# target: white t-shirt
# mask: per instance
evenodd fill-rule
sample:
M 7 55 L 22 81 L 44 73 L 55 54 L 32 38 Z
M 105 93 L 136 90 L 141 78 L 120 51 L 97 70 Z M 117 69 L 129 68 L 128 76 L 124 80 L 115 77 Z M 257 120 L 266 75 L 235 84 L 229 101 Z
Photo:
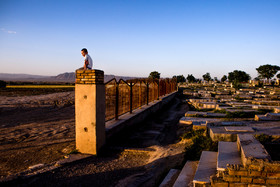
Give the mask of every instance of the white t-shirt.
M 88 61 L 88 63 L 87 67 L 92 69 L 93 64 L 92 59 L 87 53 L 85 56 L 85 61 Z

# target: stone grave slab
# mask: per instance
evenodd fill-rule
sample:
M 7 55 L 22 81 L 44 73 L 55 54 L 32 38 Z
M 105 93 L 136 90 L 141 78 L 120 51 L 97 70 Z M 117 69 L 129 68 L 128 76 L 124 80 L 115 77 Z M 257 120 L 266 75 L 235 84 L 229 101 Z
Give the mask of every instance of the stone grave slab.
M 227 164 L 241 164 L 241 160 L 237 146 L 237 143 L 235 142 L 227 142 L 219 141 L 218 148 L 218 153 L 217 170 L 220 171 L 224 171 L 226 168 Z
M 200 158 L 197 170 L 194 177 L 193 182 L 195 184 L 209 184 L 210 182 L 210 176 L 216 173 L 217 161 L 217 152 L 207 151 L 203 151 Z
M 224 128 L 226 129 L 224 130 L 231 132 L 256 132 L 251 128 L 253 127 L 243 126 L 229 126 Z

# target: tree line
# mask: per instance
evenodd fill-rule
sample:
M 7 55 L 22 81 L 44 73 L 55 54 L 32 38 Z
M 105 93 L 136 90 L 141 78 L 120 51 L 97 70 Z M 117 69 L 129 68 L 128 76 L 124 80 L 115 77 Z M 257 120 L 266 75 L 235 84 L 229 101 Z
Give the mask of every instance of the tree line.
M 210 81 L 223 82 L 227 81 L 232 83 L 236 83 L 247 82 L 251 80 L 251 76 L 247 73 L 244 71 L 239 70 L 235 70 L 233 71 L 228 73 L 228 75 L 223 75 L 219 81 L 217 77 L 212 78 L 209 72 L 208 72 L 202 76 L 202 79 L 198 79 L 193 76 L 193 74 L 189 74 L 185 77 L 182 75 L 173 76 L 173 78 L 177 78 L 177 82 L 184 82 L 188 81 L 189 83 L 200 82 L 203 80 L 208 82 Z M 277 74 L 278 71 L 280 71 L 280 67 L 276 65 L 275 65 L 265 64 L 267 65 L 262 65 L 257 68 L 256 69 L 258 73 L 258 77 L 257 77 L 253 80 L 269 80 L 275 76 L 275 74 L 278 79 L 280 79 L 280 73 Z
M 202 79 L 198 79 L 193 76 L 193 74 L 189 74 L 185 77 L 184 75 L 174 75 L 173 78 L 177 79 L 177 82 L 186 82 L 193 83 L 200 82 L 203 80 L 209 82 L 209 81 L 224 82 L 229 81 L 227 82 L 233 83 L 234 87 L 239 87 L 241 82 L 247 82 L 251 80 L 251 76 L 247 73 L 244 71 L 239 70 L 235 70 L 233 71 L 228 73 L 228 75 L 223 75 L 219 81 L 217 77 L 212 78 L 209 72 L 208 72 L 202 76 Z M 275 74 L 278 79 L 280 79 L 280 73 L 277 72 L 280 71 L 280 67 L 276 65 L 275 65 L 265 64 L 267 65 L 262 65 L 255 69 L 258 72 L 258 76 L 253 80 L 269 80 L 275 76 Z M 160 77 L 160 73 L 156 71 L 154 71 L 150 73 L 149 78 L 155 79 L 159 79 Z

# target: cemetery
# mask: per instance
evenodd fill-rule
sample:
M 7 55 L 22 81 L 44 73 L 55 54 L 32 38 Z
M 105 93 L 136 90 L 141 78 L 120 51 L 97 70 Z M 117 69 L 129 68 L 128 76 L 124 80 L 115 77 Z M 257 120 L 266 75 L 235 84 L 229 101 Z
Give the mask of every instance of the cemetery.
M 188 160 L 185 164 L 182 170 L 170 170 L 162 184 L 163 186 L 172 180 L 172 175 L 177 176 L 173 178 L 174 186 L 226 186 L 280 186 L 280 157 L 279 153 L 280 145 L 280 115 L 279 111 L 280 87 L 271 87 L 257 88 L 251 85 L 238 90 L 234 89 L 227 83 L 213 83 L 204 83 L 182 84 L 181 87 L 184 95 L 188 97 L 187 102 L 190 106 L 190 110 L 179 121 L 180 125 L 185 126 L 194 131 L 204 129 L 204 136 L 209 137 L 212 141 L 217 143 L 217 151 L 202 150 L 199 161 Z

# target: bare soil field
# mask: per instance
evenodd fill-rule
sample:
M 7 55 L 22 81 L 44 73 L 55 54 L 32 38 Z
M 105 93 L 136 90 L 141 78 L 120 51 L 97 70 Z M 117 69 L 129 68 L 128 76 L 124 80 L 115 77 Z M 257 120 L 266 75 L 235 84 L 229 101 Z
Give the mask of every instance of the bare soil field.
M 63 92 L 44 95 L 28 96 L 13 96 L 15 97 L 0 96 L 0 168 L 0 175 L 5 176 L 28 169 L 29 166 L 40 163 L 49 163 L 62 158 L 73 150 L 75 149 L 74 142 L 74 92 Z
M 10 97 L 19 96 L 30 96 L 46 94 L 56 93 L 61 92 L 65 92 L 74 91 L 74 89 L 73 87 L 65 88 L 47 88 L 49 87 L 43 85 L 42 87 L 36 88 L 30 89 L 32 88 L 23 88 L 25 87 L 17 88 L 0 88 L 0 96 L 6 96 Z

